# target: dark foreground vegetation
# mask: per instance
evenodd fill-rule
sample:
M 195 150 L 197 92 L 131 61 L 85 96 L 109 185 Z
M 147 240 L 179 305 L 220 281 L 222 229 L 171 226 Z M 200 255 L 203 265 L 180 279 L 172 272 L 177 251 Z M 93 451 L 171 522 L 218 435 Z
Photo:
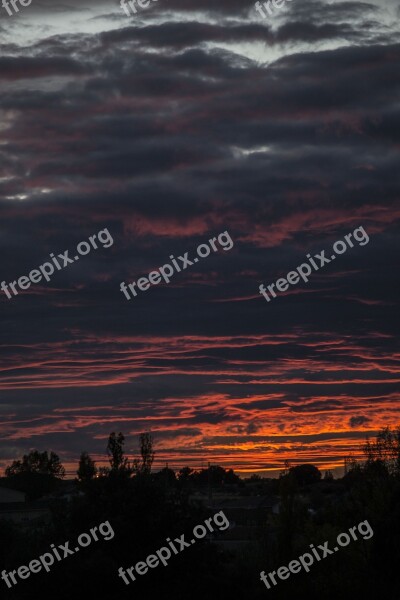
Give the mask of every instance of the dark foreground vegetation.
M 106 598 L 159 598 L 163 600 L 260 600 L 267 597 L 279 599 L 320 600 L 399 599 L 400 589 L 400 428 L 394 430 L 386 429 L 364 447 L 365 460 L 358 463 L 349 459 L 345 476 L 336 480 L 327 472 L 324 478 L 314 465 L 286 466 L 280 478 L 275 480 L 256 477 L 241 481 L 234 473 L 215 466 L 197 473 L 186 467 L 177 473 L 167 468 L 152 474 L 153 453 L 151 436 L 141 435 L 140 458 L 130 463 L 124 455 L 122 434 L 111 433 L 107 449 L 111 467 L 98 470 L 88 454 L 82 453 L 76 482 L 66 482 L 64 470 L 56 454 L 35 451 L 10 465 L 0 483 L 2 487 L 25 492 L 30 506 L 47 506 L 49 516 L 36 522 L 18 524 L 0 515 L 0 570 L 12 571 L 49 551 L 50 545 L 72 541 L 72 548 L 78 536 L 105 521 L 110 521 L 116 536 L 107 542 L 103 539 L 53 565 L 50 572 L 33 574 L 10 589 L 0 580 L 1 599 L 80 600 Z M 171 559 L 167 567 L 159 566 L 126 586 L 118 575 L 118 567 L 128 568 L 163 546 L 167 538 L 179 537 L 185 531 L 189 540 L 194 527 L 218 511 L 225 493 L 226 513 L 231 522 L 231 538 L 235 528 L 229 513 L 229 503 L 241 503 L 248 512 L 258 499 L 276 498 L 276 510 L 257 510 L 249 544 L 223 545 L 225 532 L 218 533 L 215 538 L 201 541 Z M 313 565 L 309 573 L 293 574 L 269 591 L 260 580 L 260 571 L 275 571 L 307 551 L 309 544 L 319 545 L 328 540 L 334 546 L 337 535 L 367 519 L 374 532 L 372 539 L 353 541 L 334 555 Z

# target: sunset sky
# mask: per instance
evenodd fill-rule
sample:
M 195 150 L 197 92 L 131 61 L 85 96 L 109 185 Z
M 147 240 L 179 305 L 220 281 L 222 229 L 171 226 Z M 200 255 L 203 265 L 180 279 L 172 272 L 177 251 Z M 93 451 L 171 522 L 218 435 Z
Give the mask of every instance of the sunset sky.
M 293 0 L 263 21 L 250 0 L 158 0 L 128 19 L 116 0 L 89 2 L 35 0 L 10 18 L 0 5 L 0 281 L 12 282 L 68 248 L 72 256 L 78 243 L 107 227 L 115 243 L 109 248 L 102 247 L 10 300 L 0 291 L 0 468 L 33 448 L 57 451 L 73 476 L 81 450 L 104 462 L 109 432 L 123 431 L 129 456 L 137 455 L 139 433 L 151 430 L 155 443 L 156 467 L 206 466 L 209 461 L 245 474 L 277 475 L 288 458 L 293 464 L 311 462 L 323 469 L 342 467 L 344 458 L 385 425 L 400 425 L 399 277 L 400 51 L 399 2 L 356 2 Z M 170 255 L 194 254 L 198 245 L 227 230 L 235 244 L 229 252 L 221 250 L 173 277 L 169 284 L 154 286 L 128 302 L 119 288 L 168 262 Z M 334 242 L 362 225 L 370 243 L 353 248 L 268 304 L 259 293 L 259 284 L 268 285 L 303 263 L 308 253 L 330 252 Z

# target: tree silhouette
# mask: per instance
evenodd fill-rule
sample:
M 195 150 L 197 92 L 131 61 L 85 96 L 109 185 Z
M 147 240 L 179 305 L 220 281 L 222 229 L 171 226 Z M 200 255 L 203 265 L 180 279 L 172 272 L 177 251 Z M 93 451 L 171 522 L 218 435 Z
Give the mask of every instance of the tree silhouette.
M 366 468 L 372 468 L 384 470 L 391 475 L 400 476 L 400 426 L 393 430 L 389 427 L 385 427 L 378 434 L 374 442 L 371 442 L 368 438 L 363 449 L 366 457 Z
M 5 469 L 5 473 L 6 477 L 11 477 L 23 473 L 38 473 L 44 475 L 49 475 L 61 479 L 65 477 L 65 470 L 61 463 L 59 456 L 51 451 L 49 456 L 47 450 L 41 453 L 36 450 L 32 450 L 29 454 L 23 456 L 22 461 L 18 460 L 15 461 Z
M 95 477 L 97 473 L 97 469 L 93 460 L 92 460 L 87 452 L 82 452 L 80 458 L 78 472 L 77 470 L 78 480 L 83 483 L 86 483 L 90 481 Z
M 148 432 L 140 434 L 140 447 L 141 459 L 134 461 L 134 469 L 136 473 L 143 475 L 148 475 L 151 473 L 151 469 L 154 459 L 155 454 L 153 450 L 153 442 L 151 434 Z
M 299 486 L 309 485 L 320 482 L 322 476 L 321 473 L 317 467 L 311 464 L 304 464 L 289 468 L 289 472 L 294 478 Z
M 125 438 L 121 431 L 118 435 L 114 432 L 112 432 L 109 437 L 107 447 L 107 451 L 111 468 L 111 473 L 114 474 L 116 473 L 130 475 L 132 471 L 128 461 L 128 458 L 124 456 L 124 451 L 123 447 L 125 442 Z

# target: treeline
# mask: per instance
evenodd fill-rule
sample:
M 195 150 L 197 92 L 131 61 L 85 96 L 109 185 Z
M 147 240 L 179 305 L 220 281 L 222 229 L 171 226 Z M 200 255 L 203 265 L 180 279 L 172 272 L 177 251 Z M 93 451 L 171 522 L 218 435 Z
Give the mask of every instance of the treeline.
M 110 467 L 97 467 L 95 462 L 86 451 L 81 453 L 75 481 L 81 489 L 86 489 L 89 483 L 95 480 L 106 480 L 114 481 L 141 477 L 145 477 L 174 489 L 184 489 L 188 490 L 193 487 L 217 486 L 225 484 L 242 484 L 241 480 L 232 469 L 225 469 L 217 465 L 213 465 L 199 471 L 194 470 L 189 467 L 184 467 L 177 472 L 167 467 L 155 472 L 151 472 L 155 454 L 153 447 L 153 440 L 150 433 L 142 433 L 139 438 L 139 458 L 130 461 L 124 450 L 125 438 L 123 434 L 112 432 L 109 437 L 106 449 Z M 5 469 L 5 479 L 0 484 L 26 493 L 31 500 L 39 498 L 56 490 L 59 486 L 59 482 L 65 478 L 66 471 L 58 455 L 53 452 L 32 450 L 29 454 L 23 456 L 21 460 L 16 460 Z
M 69 501 L 54 499 L 51 504 L 52 522 L 34 529 L 23 529 L 0 519 L 0 568 L 9 571 L 29 562 L 55 544 L 76 540 L 78 536 L 105 521 L 110 521 L 115 533 L 115 539 L 93 545 L 55 566 L 50 573 L 39 573 L 10 591 L 3 585 L 2 596 L 5 600 L 23 600 L 38 596 L 43 600 L 117 596 L 122 600 L 138 595 L 159 596 L 168 600 L 233 600 L 264 600 L 267 593 L 276 600 L 286 600 L 293 595 L 298 600 L 335 600 L 374 599 L 378 597 L 397 598 L 399 589 L 400 535 L 400 429 L 386 428 L 364 445 L 364 461 L 349 459 L 344 477 L 335 481 L 329 473 L 324 476 L 312 465 L 286 466 L 279 478 L 273 481 L 252 477 L 249 486 L 238 480 L 236 475 L 217 466 L 197 473 L 185 468 L 175 474 L 170 468 L 153 474 L 153 443 L 149 434 L 142 434 L 138 458 L 131 461 L 125 456 L 123 434 L 112 433 L 107 444 L 109 467 L 98 469 L 88 453 L 82 453 L 76 481 L 78 494 Z M 195 481 L 204 486 L 237 482 L 237 490 L 251 491 L 261 497 L 267 489 L 276 491 L 280 504 L 280 513 L 265 515 L 260 524 L 257 544 L 233 552 L 208 540 L 200 541 L 170 561 L 169 566 L 147 574 L 128 587 L 123 584 L 117 574 L 119 567 L 129 568 L 162 546 L 167 538 L 173 539 L 184 533 L 189 540 L 193 528 L 216 512 L 189 502 L 190 488 Z M 306 552 L 310 544 L 318 545 L 327 541 L 333 546 L 338 535 L 367 519 L 374 533 L 372 539 L 355 541 L 313 566 L 311 572 L 294 575 L 267 591 L 259 576 L 261 571 L 274 571 Z M 7 486 L 15 488 L 18 478 L 60 482 L 66 474 L 56 454 L 33 452 L 7 467 Z

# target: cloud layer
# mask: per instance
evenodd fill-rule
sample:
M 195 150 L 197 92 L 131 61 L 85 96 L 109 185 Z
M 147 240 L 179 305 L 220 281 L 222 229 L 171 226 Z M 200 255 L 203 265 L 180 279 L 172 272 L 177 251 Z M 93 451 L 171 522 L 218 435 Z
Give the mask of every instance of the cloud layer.
M 150 429 L 156 440 L 157 464 L 200 466 L 210 460 L 246 472 L 279 470 L 287 458 L 334 468 L 361 443 L 366 434 L 399 421 L 398 287 L 397 282 L 399 200 L 399 108 L 398 101 L 400 42 L 395 5 L 354 2 L 292 2 L 270 21 L 258 19 L 252 3 L 162 0 L 128 20 L 117 3 L 34 5 L 9 19 L 10 28 L 0 32 L 0 220 L 1 280 L 14 281 L 46 261 L 51 252 L 62 253 L 107 226 L 115 241 L 111 248 L 94 252 L 57 274 L 48 285 L 36 284 L 10 301 L 1 293 L 0 457 L 2 465 L 32 447 L 57 450 L 72 470 L 82 449 L 102 459 L 108 433 L 117 429 L 127 434 L 129 452 L 136 452 L 137 434 Z M 218 252 L 175 277 L 169 285 L 156 286 L 128 302 L 119 290 L 120 282 L 134 280 L 213 237 L 227 229 L 236 244 L 230 252 Z M 270 284 L 304 261 L 307 253 L 321 252 L 362 224 L 371 237 L 368 246 L 355 246 L 335 262 L 268 304 L 258 293 L 259 283 Z

